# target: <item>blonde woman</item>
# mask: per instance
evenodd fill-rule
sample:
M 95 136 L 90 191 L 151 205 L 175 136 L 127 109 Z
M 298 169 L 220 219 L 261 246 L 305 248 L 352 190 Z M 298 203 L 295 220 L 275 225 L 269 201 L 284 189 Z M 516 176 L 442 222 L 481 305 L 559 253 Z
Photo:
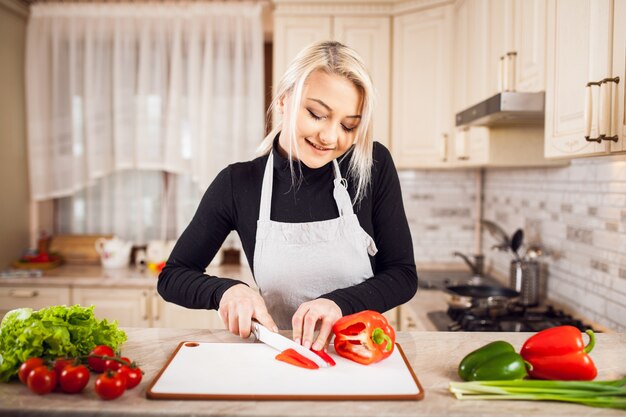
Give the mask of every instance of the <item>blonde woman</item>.
M 294 60 L 283 77 L 272 105 L 282 117 L 278 126 L 265 138 L 260 147 L 261 156 L 251 161 L 230 165 L 219 174 L 207 190 L 193 219 L 178 241 L 159 278 L 158 290 L 165 300 L 196 309 L 217 309 L 226 327 L 233 333 L 248 338 L 253 317 L 272 330 L 293 329 L 293 340 L 317 351 L 327 345 L 334 321 L 345 315 L 368 309 L 384 312 L 411 299 L 417 290 L 417 277 L 410 233 L 403 206 L 398 176 L 388 150 L 372 138 L 373 89 L 371 80 L 361 59 L 353 50 L 337 42 L 318 42 L 303 50 Z M 260 292 L 253 290 L 241 281 L 205 275 L 205 270 L 231 230 L 237 230 Z

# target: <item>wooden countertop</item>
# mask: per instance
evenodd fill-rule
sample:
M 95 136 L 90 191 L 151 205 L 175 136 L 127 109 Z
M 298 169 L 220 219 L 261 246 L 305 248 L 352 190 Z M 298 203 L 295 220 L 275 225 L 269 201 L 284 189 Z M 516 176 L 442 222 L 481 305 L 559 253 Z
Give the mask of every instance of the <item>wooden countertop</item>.
M 331 415 L 364 417 L 369 416 L 476 416 L 499 417 L 504 414 L 520 416 L 531 415 L 535 417 L 565 415 L 569 417 L 596 416 L 624 416 L 624 412 L 563 403 L 530 401 L 457 401 L 447 390 L 450 381 L 457 381 L 456 368 L 462 357 L 470 351 L 494 340 L 507 340 L 519 349 L 530 333 L 400 332 L 397 339 L 412 365 L 425 391 L 425 398 L 421 401 L 305 401 L 183 401 L 149 400 L 145 397 L 146 388 L 164 364 L 180 341 L 189 340 L 212 342 L 238 342 L 239 338 L 224 331 L 146 328 L 127 328 L 128 341 L 122 348 L 122 353 L 140 363 L 145 373 L 142 383 L 116 400 L 106 401 L 99 400 L 93 390 L 94 375 L 84 393 L 76 395 L 54 393 L 41 397 L 34 395 L 23 385 L 16 381 L 6 384 L 0 383 L 0 415 L 15 416 L 45 416 L 52 415 L 75 416 L 149 416 L 156 415 L 179 416 L 315 416 L 326 417 Z M 591 355 L 599 370 L 598 379 L 613 379 L 626 375 L 626 333 L 598 334 L 596 346 Z

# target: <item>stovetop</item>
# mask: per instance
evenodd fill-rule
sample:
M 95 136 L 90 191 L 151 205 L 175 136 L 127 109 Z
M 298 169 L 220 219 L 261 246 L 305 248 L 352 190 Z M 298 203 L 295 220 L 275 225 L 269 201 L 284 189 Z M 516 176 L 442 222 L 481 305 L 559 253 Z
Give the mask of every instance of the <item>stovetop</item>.
M 528 307 L 513 304 L 505 312 L 495 315 L 486 310 L 458 309 L 449 308 L 448 311 L 433 311 L 426 314 L 438 330 L 449 331 L 521 332 L 533 332 L 561 325 L 571 325 L 583 331 L 592 327 L 552 306 Z

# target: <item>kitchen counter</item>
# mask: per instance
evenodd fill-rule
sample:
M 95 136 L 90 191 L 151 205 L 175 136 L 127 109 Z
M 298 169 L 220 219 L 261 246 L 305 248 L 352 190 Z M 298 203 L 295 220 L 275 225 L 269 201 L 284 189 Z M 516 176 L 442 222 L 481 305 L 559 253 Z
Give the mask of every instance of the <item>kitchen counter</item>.
M 98 265 L 63 265 L 57 268 L 43 271 L 43 277 L 8 277 L 0 278 L 0 285 L 43 285 L 51 287 L 63 287 L 75 285 L 87 285 L 93 287 L 107 287 L 142 288 L 148 286 L 154 286 L 158 277 L 158 273 L 148 269 L 142 270 L 132 267 L 113 269 L 105 269 Z M 205 272 L 210 275 L 239 279 L 254 287 L 254 281 L 249 267 L 232 264 L 209 266 Z
M 13 416 L 166 416 L 331 416 L 459 416 L 502 416 L 505 409 L 507 415 L 519 416 L 534 415 L 532 417 L 565 415 L 569 417 L 586 416 L 624 416 L 624 412 L 564 403 L 529 401 L 458 401 L 447 390 L 449 381 L 458 381 L 455 368 L 465 354 L 491 341 L 501 339 L 510 341 L 518 350 L 530 334 L 524 333 L 399 332 L 397 341 L 402 347 L 425 391 L 425 398 L 421 401 L 186 401 L 148 400 L 145 396 L 146 388 L 170 356 L 180 341 L 189 340 L 212 342 L 237 342 L 241 339 L 224 331 L 146 328 L 127 328 L 128 341 L 122 348 L 123 354 L 138 362 L 145 372 L 144 379 L 139 386 L 113 401 L 100 401 L 93 390 L 94 375 L 83 393 L 76 395 L 53 393 L 39 398 L 18 382 L 0 385 L 0 415 Z M 626 375 L 626 333 L 597 334 L 596 346 L 591 355 L 599 370 L 598 379 L 613 379 Z

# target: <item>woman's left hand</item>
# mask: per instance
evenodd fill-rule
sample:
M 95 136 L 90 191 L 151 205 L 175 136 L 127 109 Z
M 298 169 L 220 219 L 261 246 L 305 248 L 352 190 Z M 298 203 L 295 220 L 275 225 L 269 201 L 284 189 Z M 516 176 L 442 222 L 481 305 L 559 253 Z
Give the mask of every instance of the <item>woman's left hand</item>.
M 306 302 L 300 305 L 292 318 L 293 338 L 296 343 L 301 343 L 304 347 L 308 349 L 312 347 L 315 350 L 321 350 L 326 346 L 334 323 L 342 316 L 342 311 L 336 303 L 327 299 L 321 298 Z M 315 336 L 315 328 L 320 321 L 319 332 L 316 340 L 313 340 Z

